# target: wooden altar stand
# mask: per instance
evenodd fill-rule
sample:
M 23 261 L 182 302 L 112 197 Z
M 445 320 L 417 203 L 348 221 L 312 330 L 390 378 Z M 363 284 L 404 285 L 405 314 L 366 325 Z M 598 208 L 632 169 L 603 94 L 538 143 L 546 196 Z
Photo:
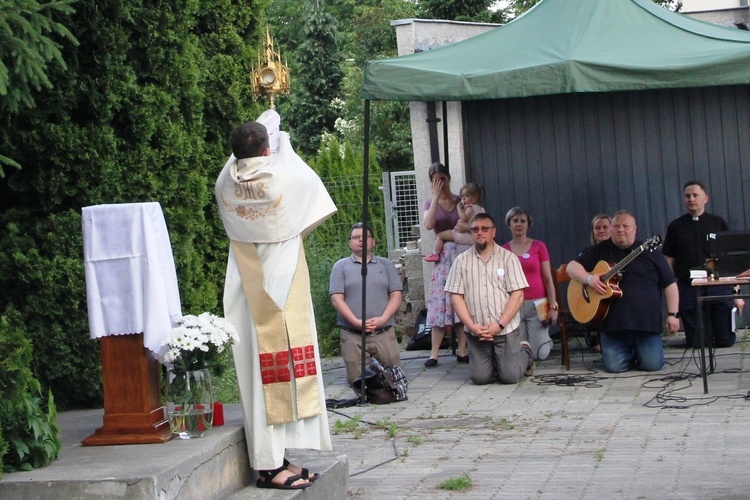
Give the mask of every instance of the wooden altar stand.
M 176 277 L 170 243 L 161 208 L 158 203 L 135 203 L 116 205 L 101 205 L 83 208 L 84 256 L 91 337 L 99 339 L 101 349 L 104 410 L 103 425 L 81 442 L 85 446 L 162 443 L 174 438 L 161 401 L 160 366 L 155 356 L 161 347 L 160 342 L 171 329 L 170 316 L 180 313 Z
M 163 443 L 173 438 L 169 423 L 165 418 L 165 410 L 162 404 L 159 377 L 159 362 L 153 358 L 143 344 L 143 333 L 129 335 L 109 336 L 100 339 L 102 362 L 102 373 L 104 408 L 103 425 L 81 442 L 83 446 L 134 444 Z

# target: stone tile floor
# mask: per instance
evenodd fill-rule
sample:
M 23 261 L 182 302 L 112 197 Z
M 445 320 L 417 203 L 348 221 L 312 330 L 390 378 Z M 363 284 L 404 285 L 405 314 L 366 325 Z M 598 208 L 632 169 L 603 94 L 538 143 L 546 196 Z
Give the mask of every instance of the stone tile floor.
M 328 411 L 335 449 L 348 455 L 350 467 L 349 498 L 370 499 L 428 498 L 433 499 L 537 499 L 662 498 L 679 499 L 750 498 L 750 475 L 746 474 L 750 424 L 750 402 L 747 398 L 750 382 L 745 369 L 750 341 L 743 337 L 734 347 L 716 351 L 716 370 L 708 378 L 709 393 L 704 395 L 697 353 L 679 346 L 685 339 L 673 338 L 666 342 L 667 365 L 658 373 L 632 372 L 616 375 L 603 372 L 599 356 L 573 341 L 570 372 L 560 365 L 560 351 L 554 349 L 549 359 L 538 363 L 535 375 L 515 385 L 474 386 L 468 378 L 468 365 L 458 363 L 445 350 L 436 368 L 423 368 L 427 352 L 402 352 L 403 365 L 409 380 L 408 401 L 381 406 L 367 405 Z M 346 384 L 340 358 L 325 360 L 326 398 L 344 399 L 356 396 Z M 443 481 L 467 476 L 473 486 L 462 492 L 440 488 Z

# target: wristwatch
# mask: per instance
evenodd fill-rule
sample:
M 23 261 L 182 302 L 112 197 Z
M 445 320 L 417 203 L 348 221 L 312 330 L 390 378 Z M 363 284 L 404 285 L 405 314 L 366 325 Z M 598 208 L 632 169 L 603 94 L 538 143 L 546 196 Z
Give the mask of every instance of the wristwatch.
M 555 304 L 550 305 L 550 309 L 556 311 L 557 311 L 559 307 L 557 303 L 553 303 Z
M 679 312 L 668 312 L 667 316 L 671 316 L 676 318 L 677 319 L 681 318 Z
M 497 323 L 500 328 L 500 331 L 504 330 L 505 326 L 506 325 L 503 325 L 498 319 Z

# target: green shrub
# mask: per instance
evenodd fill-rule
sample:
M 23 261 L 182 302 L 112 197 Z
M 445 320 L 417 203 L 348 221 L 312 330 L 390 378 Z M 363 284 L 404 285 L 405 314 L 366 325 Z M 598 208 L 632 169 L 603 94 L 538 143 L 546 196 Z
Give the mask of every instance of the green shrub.
M 57 458 L 61 448 L 60 429 L 56 422 L 56 409 L 50 390 L 44 402 L 39 381 L 34 378 L 30 368 L 32 357 L 32 346 L 22 329 L 13 326 L 18 320 L 20 315 L 15 311 L 9 310 L 6 315 L 0 317 L 0 470 L 7 472 L 29 470 L 47 465 Z

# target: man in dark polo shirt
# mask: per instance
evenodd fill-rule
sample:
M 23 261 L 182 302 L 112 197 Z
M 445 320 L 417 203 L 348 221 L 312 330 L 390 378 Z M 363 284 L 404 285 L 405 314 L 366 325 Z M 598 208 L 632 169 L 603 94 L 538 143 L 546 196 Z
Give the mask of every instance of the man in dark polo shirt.
M 351 385 L 362 372 L 362 350 L 361 332 L 363 316 L 366 321 L 366 341 L 365 366 L 369 366 L 371 356 L 383 365 L 400 366 L 400 348 L 393 328 L 394 316 L 400 306 L 402 295 L 402 284 L 395 267 L 389 260 L 372 254 L 375 244 L 375 240 L 369 228 L 367 238 L 363 240 L 363 230 L 362 223 L 355 223 L 349 231 L 349 246 L 353 253 L 348 257 L 341 259 L 334 264 L 330 277 L 329 290 L 333 306 L 337 312 L 342 355 L 344 360 L 347 374 L 347 382 Z M 362 314 L 362 271 L 361 266 L 363 261 L 367 262 L 366 296 L 367 310 Z
M 679 327 L 677 316 L 679 296 L 675 278 L 664 256 L 659 251 L 643 251 L 621 270 L 622 276 L 618 284 L 622 292 L 622 297 L 611 299 L 608 312 L 600 325 L 602 357 L 605 370 L 611 373 L 617 373 L 635 369 L 650 371 L 660 370 L 665 362 L 661 333 L 665 325 L 669 333 L 674 333 Z M 571 278 L 592 288 L 594 293 L 606 295 L 609 285 L 601 281 L 602 273 L 590 274 L 599 261 L 614 263 L 622 261 L 642 244 L 636 240 L 637 227 L 634 215 L 626 211 L 618 211 L 613 217 L 611 239 L 588 248 L 567 265 L 567 271 Z M 662 294 L 666 300 L 668 313 L 665 323 L 662 319 Z

